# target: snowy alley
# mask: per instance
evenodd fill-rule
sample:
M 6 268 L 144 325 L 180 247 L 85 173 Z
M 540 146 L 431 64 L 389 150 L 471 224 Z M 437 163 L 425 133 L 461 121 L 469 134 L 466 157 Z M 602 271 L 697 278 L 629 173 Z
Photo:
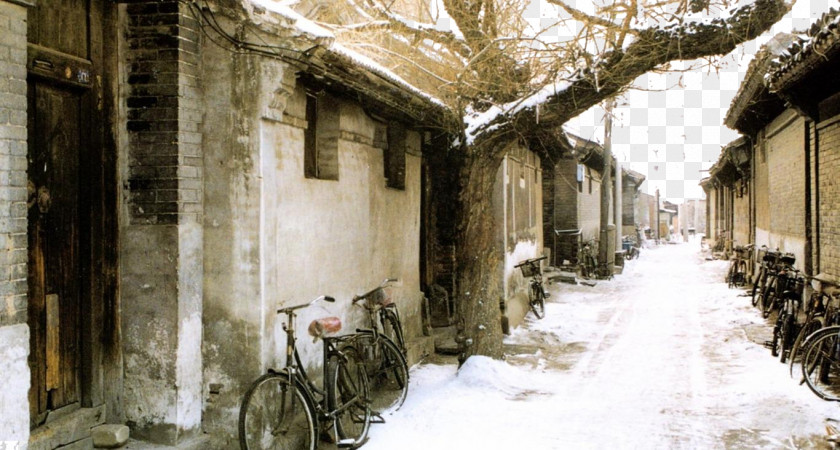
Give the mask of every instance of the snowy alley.
M 821 401 L 789 375 L 787 364 L 780 364 L 761 343 L 770 336 L 772 327 L 737 289 L 729 290 L 723 281 L 728 262 L 705 260 L 696 242 L 644 249 L 640 259 L 628 262 L 623 274 L 595 286 L 551 284 L 545 319 L 538 321 L 532 318 L 506 339 L 508 359 L 504 362 L 473 356 L 458 372 L 454 364 L 425 363 L 412 369 L 410 394 L 403 408 L 387 418 L 387 425 L 373 425 L 365 450 L 420 449 L 715 448 L 826 448 L 824 422 L 827 417 L 840 418 L 836 404 Z

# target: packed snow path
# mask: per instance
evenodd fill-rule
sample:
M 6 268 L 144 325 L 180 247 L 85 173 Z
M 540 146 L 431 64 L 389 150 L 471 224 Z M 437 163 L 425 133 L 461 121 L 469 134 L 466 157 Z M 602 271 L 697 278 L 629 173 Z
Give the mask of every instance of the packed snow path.
M 761 343 L 770 336 L 771 327 L 736 289 L 730 290 L 723 282 L 727 262 L 704 260 L 698 245 L 689 243 L 645 249 L 640 259 L 629 262 L 623 274 L 593 286 L 552 285 L 545 320 L 529 320 L 506 340 L 509 355 L 505 362 L 474 356 L 458 371 L 454 365 L 425 364 L 412 369 L 409 397 L 401 410 L 386 418 L 387 424 L 372 426 L 367 449 L 480 449 L 669 448 L 826 448 L 824 418 L 840 416 L 839 405 L 821 401 L 789 375 L 787 365 L 780 364 Z

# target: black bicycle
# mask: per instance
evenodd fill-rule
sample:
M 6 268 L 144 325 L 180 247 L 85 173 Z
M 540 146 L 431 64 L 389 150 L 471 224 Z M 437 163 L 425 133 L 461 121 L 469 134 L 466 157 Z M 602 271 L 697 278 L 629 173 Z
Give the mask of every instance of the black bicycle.
M 342 326 L 339 318 L 333 316 L 312 321 L 308 329 L 310 335 L 323 341 L 323 386 L 319 387 L 310 379 L 301 361 L 296 343 L 295 311 L 309 306 L 321 300 L 334 302 L 333 297 L 321 296 L 310 302 L 277 310 L 277 314 L 285 314 L 287 319 L 283 326 L 286 336 L 286 367 L 279 370 L 271 369 L 252 383 L 242 399 L 238 425 L 241 450 L 286 449 L 316 449 L 319 432 L 326 439 L 331 431 L 338 439 L 338 448 L 357 448 L 365 442 L 371 419 L 368 379 L 357 348 L 352 344 L 355 334 L 332 338 L 325 335 L 338 332 Z
M 778 251 L 769 250 L 766 246 L 762 246 L 759 250 L 760 260 L 761 260 L 759 272 L 753 284 L 752 293 L 752 305 L 758 307 L 766 285 L 769 274 L 775 271 L 775 267 L 778 262 L 782 254 Z
M 514 266 L 516 268 L 520 268 L 525 278 L 530 278 L 528 292 L 530 309 L 538 319 L 542 319 L 545 315 L 545 301 L 549 294 L 544 290 L 540 262 L 547 259 L 547 255 L 542 257 L 525 260 Z
M 746 286 L 747 282 L 747 262 L 753 246 L 750 244 L 746 246 L 737 246 L 734 248 L 734 252 L 726 278 L 729 288 Z
M 352 302 L 355 305 L 361 304 L 367 310 L 370 329 L 358 329 L 356 337 L 352 342 L 360 351 L 367 377 L 370 381 L 372 409 L 381 421 L 381 414 L 396 411 L 403 403 L 408 393 L 409 373 L 405 353 L 405 346 L 402 327 L 396 307 L 387 288 L 390 283 L 397 281 L 396 279 L 385 279 L 379 286 L 365 293 L 353 297 Z
M 783 292 L 778 298 L 781 304 L 773 331 L 773 338 L 770 345 L 772 356 L 780 356 L 780 362 L 785 363 L 801 326 L 797 319 L 801 308 L 804 285 L 804 277 L 798 270 L 790 269 L 779 275 L 777 284 Z

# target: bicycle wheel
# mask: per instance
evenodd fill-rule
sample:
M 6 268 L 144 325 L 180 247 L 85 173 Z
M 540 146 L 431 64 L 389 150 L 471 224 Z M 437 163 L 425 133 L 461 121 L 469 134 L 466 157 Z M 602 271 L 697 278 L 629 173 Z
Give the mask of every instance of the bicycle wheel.
M 737 261 L 733 260 L 730 265 L 729 269 L 727 272 L 725 280 L 729 288 L 732 288 L 734 284 L 733 282 L 736 271 L 736 262 Z
M 752 306 L 756 307 L 758 305 L 765 280 L 766 276 L 766 273 L 763 267 L 762 267 L 754 284 L 752 290 L 752 298 L 751 300 Z
M 545 315 L 545 295 L 541 285 L 537 283 L 532 283 L 529 295 L 529 300 L 530 308 L 534 314 L 538 319 L 542 319 Z
M 241 450 L 286 449 L 292 450 L 301 449 L 314 450 L 317 443 L 316 436 L 317 424 L 314 412 L 308 397 L 301 388 L 293 384 L 286 373 L 267 373 L 253 382 L 244 395 L 240 409 L 238 427 Z
M 819 316 L 807 321 L 798 332 L 790 351 L 789 362 L 789 372 L 792 377 L 793 369 L 793 365 L 797 360 L 797 356 L 800 356 L 801 350 L 807 347 L 808 342 L 807 338 L 817 331 L 823 328 L 823 318 Z
M 746 261 L 740 260 L 737 265 L 735 277 L 736 277 L 735 282 L 735 287 L 741 287 L 746 286 L 747 282 L 747 266 Z
M 772 339 L 770 342 L 771 356 L 776 357 L 778 356 L 779 343 L 781 332 L 781 320 L 783 320 L 783 314 L 780 313 L 774 325 Z
M 832 326 L 819 331 L 820 335 L 815 337 L 805 353 L 802 365 L 802 371 L 806 383 L 817 396 L 825 400 L 834 401 L 840 400 L 840 350 L 838 346 L 838 333 L 840 333 L 840 326 Z
M 361 353 L 370 387 L 371 409 L 378 413 L 394 412 L 402 405 L 407 395 L 409 379 L 409 374 L 406 361 L 402 353 L 390 339 L 380 334 L 376 339 L 372 333 L 363 333 L 356 336 L 355 346 Z
M 350 448 L 356 448 L 364 443 L 369 429 L 371 414 L 368 380 L 362 363 L 355 351 L 348 351 L 351 347 L 345 347 L 344 357 L 334 355 L 328 359 L 327 375 L 329 383 L 327 387 L 327 397 L 329 410 L 334 412 L 336 430 L 338 435 L 342 440 L 351 439 L 356 443 Z
M 401 323 L 398 312 L 394 307 L 386 307 L 381 310 L 382 314 L 381 319 L 384 334 L 393 341 L 404 355 L 406 354 L 406 347 Z
M 777 280 L 776 276 L 772 275 L 768 277 L 761 296 L 760 307 L 762 311 L 762 316 L 765 318 L 769 317 L 774 307 Z
M 778 348 L 779 357 L 781 363 L 785 363 L 789 352 L 791 348 L 792 334 L 794 331 L 794 314 L 786 311 L 783 315 L 781 326 Z

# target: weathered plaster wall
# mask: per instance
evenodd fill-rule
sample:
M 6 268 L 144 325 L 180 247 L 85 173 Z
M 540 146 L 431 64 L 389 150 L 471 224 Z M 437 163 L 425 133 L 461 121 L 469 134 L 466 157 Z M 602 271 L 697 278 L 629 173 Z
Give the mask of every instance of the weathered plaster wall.
M 344 333 L 367 325 L 363 308 L 351 306 L 351 296 L 374 287 L 387 277 L 401 280 L 392 290 L 402 317 L 408 340 L 421 334 L 421 294 L 419 284 L 420 134 L 409 130 L 406 145 L 405 191 L 386 187 L 382 149 L 373 146 L 375 122 L 355 102 L 323 96 L 330 103 L 329 112 L 338 127 L 338 180 L 325 180 L 304 177 L 305 92 L 290 69 L 276 60 L 251 56 L 235 56 L 212 48 L 203 53 L 205 67 L 212 67 L 205 78 L 208 106 L 205 133 L 205 179 L 204 386 L 206 397 L 204 428 L 215 436 L 217 442 L 234 444 L 239 401 L 248 383 L 269 367 L 284 365 L 285 335 L 275 311 L 279 307 L 306 302 L 324 293 L 338 300 L 302 310 L 298 318 L 300 355 L 311 369 L 320 370 L 321 343 L 313 344 L 306 334 L 306 325 L 315 318 L 333 314 L 342 318 Z
M 10 448 L 25 448 L 30 436 L 28 391 L 30 384 L 30 373 L 27 359 L 29 354 L 29 328 L 27 324 L 27 210 L 26 206 L 27 104 L 26 64 L 27 58 L 27 7 L 0 0 L 0 92 L 3 101 L 0 111 L 0 201 L 0 246 L 2 253 L 0 260 L 0 292 L 0 373 L 4 380 L 0 395 L 0 442 L 7 442 Z
M 582 231 L 582 238 L 584 241 L 600 239 L 600 221 L 601 177 L 601 173 L 587 167 L 585 170 L 586 174 L 583 184 L 583 189 L 578 198 L 578 215 L 579 227 Z M 597 248 L 592 250 L 597 252 Z
M 741 182 L 737 181 L 735 186 L 736 192 L 734 200 L 733 220 L 734 224 L 733 246 L 739 245 L 743 246 L 750 243 L 750 236 L 751 232 L 750 227 L 749 194 L 749 190 L 746 186 L 741 191 Z M 741 195 L 737 194 L 740 189 Z
M 502 236 L 504 252 L 503 278 L 507 317 L 511 326 L 518 326 L 529 310 L 527 292 L 528 280 L 522 277 L 521 270 L 513 267 L 523 260 L 543 255 L 543 200 L 542 177 L 539 158 L 525 147 L 514 144 L 508 151 L 499 170 L 494 188 L 494 208 L 498 222 L 503 224 Z
M 0 442 L 11 444 L 10 449 L 24 448 L 29 439 L 29 411 L 28 392 L 30 385 L 30 376 L 27 359 L 29 352 L 29 327 L 25 324 L 19 324 L 0 327 L 0 371 L 3 375 L 4 380 L 4 388 L 0 390 Z

